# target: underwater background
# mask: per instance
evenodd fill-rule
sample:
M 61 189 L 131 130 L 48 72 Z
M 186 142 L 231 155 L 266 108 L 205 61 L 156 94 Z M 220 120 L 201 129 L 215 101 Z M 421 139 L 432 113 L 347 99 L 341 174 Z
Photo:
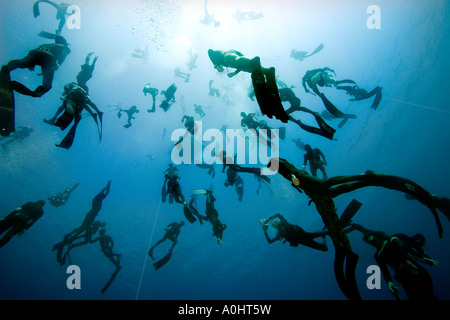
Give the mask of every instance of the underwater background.
M 81 29 L 64 28 L 62 34 L 70 44 L 71 53 L 56 73 L 51 91 L 39 99 L 16 94 L 16 127 L 28 127 L 34 130 L 24 141 L 6 144 L 10 137 L 0 141 L 0 218 L 29 201 L 46 200 L 43 217 L 21 236 L 12 238 L 0 251 L 0 299 L 110 299 L 169 300 L 206 299 L 335 300 L 346 299 L 338 287 L 333 271 L 334 249 L 331 240 L 327 238 L 329 250 L 324 252 L 301 246 L 295 248 L 278 241 L 268 245 L 259 221 L 280 212 L 290 222 L 310 231 L 322 230 L 323 222 L 307 196 L 299 193 L 280 175 L 270 176 L 271 182 L 258 190 L 258 182 L 253 175 L 242 173 L 245 192 L 241 202 L 233 187 L 224 187 L 226 176 L 220 165 L 215 165 L 215 177 L 208 175 L 208 171 L 192 164 L 179 164 L 180 184 L 187 200 L 194 189 L 214 187 L 215 205 L 221 221 L 227 225 L 222 245 L 218 245 L 208 222 L 184 224 L 170 262 L 155 272 L 147 249 L 162 237 L 166 226 L 173 222 L 185 221 L 181 204 L 161 203 L 161 191 L 173 144 L 170 133 L 184 126 L 180 119 L 187 114 L 202 122 L 203 128 L 240 128 L 240 112 L 259 112 L 258 104 L 247 96 L 251 81 L 250 74 L 244 72 L 231 79 L 215 70 L 207 54 L 208 49 L 222 50 L 235 49 L 249 57 L 260 56 L 262 65 L 275 67 L 278 79 L 291 86 L 303 105 L 320 113 L 324 108 L 319 99 L 303 90 L 301 80 L 307 70 L 329 67 L 335 70 L 337 79 L 353 79 L 360 87 L 371 90 L 377 86 L 383 87 L 383 98 L 377 110 L 370 109 L 373 98 L 353 103 L 345 93 L 330 87 L 322 90 L 341 111 L 358 115 L 341 128 L 337 127 L 339 120 L 326 121 L 337 130 L 334 141 L 303 131 L 296 125 L 261 116 L 271 127 L 286 127 L 286 138 L 280 141 L 280 155 L 301 169 L 304 152 L 292 140 L 299 139 L 324 152 L 328 162 L 326 169 L 329 177 L 360 174 L 368 170 L 409 178 L 434 194 L 450 198 L 450 107 L 448 100 L 450 65 L 449 20 L 450 2 L 445 0 L 296 1 L 208 0 L 207 9 L 221 25 L 200 23 L 205 16 L 204 0 L 138 1 L 77 0 L 75 4 L 80 7 Z M 416 201 L 407 200 L 402 192 L 369 186 L 338 197 L 335 201 L 339 215 L 353 198 L 364 204 L 353 220 L 369 229 L 390 233 L 423 234 L 427 240 L 425 251 L 440 263 L 434 267 L 425 266 L 433 280 L 435 295 L 441 299 L 450 299 L 450 225 L 446 216 L 440 215 L 444 230 L 443 239 L 439 238 L 434 220 L 427 207 Z M 104 295 L 100 291 L 114 271 L 114 266 L 102 253 L 98 243 L 73 249 L 70 261 L 81 269 L 81 290 L 68 290 L 66 267 L 58 264 L 51 247 L 82 222 L 93 198 L 111 180 L 111 188 L 97 219 L 106 222 L 106 231 L 114 240 L 114 253 L 121 253 L 121 271 Z M 58 25 L 53 7 L 41 2 L 39 17 L 33 18 L 33 0 L 1 0 L 0 5 L 0 64 L 23 57 L 32 49 L 51 41 L 37 36 L 40 31 L 54 32 Z M 89 51 L 99 57 L 89 86 L 91 100 L 104 112 L 103 141 L 99 143 L 96 125 L 89 117 L 81 120 L 72 148 L 67 150 L 54 147 L 67 133 L 44 123 L 59 107 L 64 85 L 74 81 Z M 360 256 L 356 272 L 361 298 L 370 300 L 393 299 L 383 279 L 380 289 L 369 290 L 366 285 L 368 266 L 375 264 L 375 249 L 363 241 L 361 233 L 355 231 L 349 235 L 353 250 Z M 166 113 L 158 107 L 163 97 L 158 95 L 156 113 L 148 113 L 153 98 L 142 93 L 147 82 L 161 91 L 177 84 L 176 101 Z M 41 80 L 36 72 L 17 69 L 10 77 L 35 89 Z M 47 198 L 79 182 L 65 206 L 52 207 Z M 127 109 L 135 104 L 139 110 L 130 128 L 124 128 L 127 116 L 117 117 L 117 104 Z M 380 8 L 381 29 L 369 29 L 366 23 L 371 15 L 366 9 L 373 4 Z M 325 49 L 301 62 L 289 56 L 292 49 L 311 52 L 322 42 Z M 264 13 L 261 19 L 239 22 L 234 16 L 237 9 Z M 198 51 L 197 67 L 190 71 L 187 65 L 191 50 Z M 148 60 L 133 58 L 133 51 L 148 47 Z M 222 94 L 219 98 L 208 94 L 210 79 Z M 189 82 L 174 75 L 175 68 L 191 74 Z M 307 125 L 316 125 L 312 116 L 296 113 Z M 194 111 L 194 104 L 202 105 L 207 116 L 200 118 Z M 167 248 L 168 242 L 155 249 L 155 255 L 162 256 Z M 199 213 L 204 214 L 204 196 L 197 200 Z M 401 299 L 407 299 L 402 287 L 398 284 Z

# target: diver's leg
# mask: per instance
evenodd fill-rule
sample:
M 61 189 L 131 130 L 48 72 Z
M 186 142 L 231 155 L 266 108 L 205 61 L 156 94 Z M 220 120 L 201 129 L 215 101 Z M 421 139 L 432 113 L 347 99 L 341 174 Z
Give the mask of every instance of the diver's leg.
M 321 129 L 317 128 L 307 125 L 304 124 L 299 120 L 294 119 L 292 116 L 289 116 L 289 120 L 295 123 L 302 129 L 310 133 L 311 133 L 323 136 L 331 140 L 333 139 L 334 134 L 336 130 L 329 126 L 321 118 L 321 122 L 318 122 Z
M 338 285 L 343 293 L 343 294 L 349 298 L 347 289 L 346 284 L 344 268 L 345 253 L 343 248 L 338 244 L 333 241 L 333 242 L 335 249 L 334 270 L 335 277 L 338 284 Z
M 341 111 L 330 102 L 323 93 L 319 94 L 319 95 L 325 107 L 334 117 L 339 118 L 350 118 L 355 119 L 356 117 L 356 115 L 352 114 L 346 114 Z
M 346 286 L 349 299 L 354 300 L 361 300 L 361 297 L 358 289 L 356 280 L 355 275 L 356 267 L 359 257 L 358 255 L 351 251 L 350 252 L 346 252 L 346 264 L 345 268 Z
M 317 168 L 314 164 L 310 163 L 310 167 L 311 175 L 315 177 L 317 177 Z
M 323 177 L 322 177 L 323 179 L 327 179 L 327 174 L 325 168 L 323 164 L 321 164 L 319 168 L 321 170 Z
M 337 214 L 333 200 L 327 197 L 314 197 L 314 202 L 319 213 L 320 214 L 332 240 L 335 248 L 335 260 L 334 267 L 336 279 L 343 293 L 350 299 L 357 299 L 358 294 L 355 293 L 355 288 L 356 284 L 352 275 L 352 270 L 354 275 L 354 271 L 353 267 L 356 267 L 357 258 L 355 262 L 349 240 L 344 230 Z M 344 261 L 346 257 L 354 260 L 347 261 L 346 271 L 344 273 Z
M 29 69 L 34 68 L 37 64 L 38 60 L 37 62 L 35 51 L 30 51 L 27 56 L 21 59 L 12 60 L 7 63 L 6 66 L 8 71 L 11 72 L 18 68 L 22 69 L 29 68 Z
M 4 233 L 5 231 L 9 229 L 15 225 L 16 221 L 17 218 L 13 218 L 10 217 L 6 218 L 0 219 L 0 234 Z
M 376 96 L 373 103 L 372 104 L 371 108 L 376 110 L 377 109 L 382 98 L 382 94 L 381 87 L 378 87 L 373 90 L 374 92 L 375 90 Z
M 327 247 L 326 243 L 320 243 L 315 241 L 314 239 L 319 237 L 313 234 L 308 234 L 306 237 L 305 234 L 302 238 L 301 244 L 310 248 L 322 251 L 328 251 L 328 247 Z
M 44 68 L 43 73 L 43 82 L 41 86 L 38 86 L 34 92 L 34 93 L 36 97 L 40 97 L 46 93 L 51 90 L 54 76 L 54 71 L 52 70 L 46 70 L 46 68 Z
M 0 239 L 0 248 L 4 246 L 5 244 L 9 242 L 10 239 L 18 233 L 24 230 L 24 226 L 18 225 L 18 226 L 16 225 L 9 229 L 9 231 L 2 237 L 4 238 Z
M 166 240 L 167 240 L 167 235 L 163 235 L 165 236 L 161 239 L 149 249 L 148 254 L 154 261 L 153 252 L 154 248 L 161 244 L 162 243 Z
M 274 114 L 277 119 L 287 124 L 289 117 L 284 108 L 281 101 L 278 90 L 278 87 L 276 83 L 275 68 L 271 67 L 272 68 L 267 69 L 266 76 L 267 82 L 267 86 L 268 94 L 270 98 L 270 105 L 269 107 L 273 109 L 272 113 Z

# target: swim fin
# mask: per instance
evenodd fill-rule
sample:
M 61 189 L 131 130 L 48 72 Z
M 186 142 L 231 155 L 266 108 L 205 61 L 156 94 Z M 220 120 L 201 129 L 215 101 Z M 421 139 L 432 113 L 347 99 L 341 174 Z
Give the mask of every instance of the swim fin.
M 169 253 L 161 259 L 153 264 L 153 265 L 155 269 L 156 270 L 160 269 L 163 266 L 169 261 L 172 255 L 172 251 L 169 251 Z
M 66 111 L 52 124 L 51 121 L 45 120 L 43 121 L 49 124 L 59 127 L 61 130 L 65 130 L 70 124 L 74 119 L 74 116 L 68 112 Z
M 194 195 L 203 195 L 207 194 L 207 190 L 203 189 L 195 189 L 197 190 L 192 190 L 191 194 Z
M 349 298 L 346 282 L 344 269 L 345 253 L 344 249 L 339 245 L 335 246 L 335 252 L 334 267 L 334 271 L 335 277 L 339 287 L 344 295 Z
M 432 195 L 433 203 L 435 207 L 439 210 L 450 220 L 450 199 L 448 198 Z
M 56 146 L 58 147 L 66 149 L 70 149 L 72 145 L 74 140 L 77 127 L 81 118 L 80 116 L 76 116 L 75 119 L 75 121 L 72 127 L 68 133 L 58 146 L 57 144 Z
M 50 33 L 45 31 L 41 31 L 38 35 L 39 36 L 47 39 L 54 40 L 57 36 L 56 34 Z
M 270 108 L 267 104 L 269 100 L 267 90 L 264 74 L 262 72 L 259 60 L 259 57 L 255 57 L 252 61 L 255 70 L 252 72 L 251 77 L 254 91 L 256 99 L 260 108 L 262 114 L 272 118 L 273 116 L 271 112 Z
M 279 120 L 287 124 L 289 117 L 285 110 L 283 105 L 278 91 L 278 87 L 276 83 L 275 68 L 272 67 L 268 70 L 266 75 L 267 81 L 267 87 L 270 100 L 269 106 L 272 110 L 273 115 Z
M 355 199 L 354 198 L 346 208 L 342 214 L 340 218 L 340 221 L 343 227 L 345 228 L 350 222 L 354 216 L 362 206 L 362 203 L 358 201 Z
M 70 192 L 72 192 L 78 187 L 80 183 L 75 183 L 70 190 Z
M 106 285 L 105 285 L 101 291 L 102 294 L 106 291 L 115 279 L 118 273 L 121 269 L 122 267 L 119 266 L 111 276 L 109 280 Z
M 333 105 L 326 97 L 323 93 L 320 93 L 320 97 L 322 100 L 325 107 L 331 114 L 337 118 L 350 118 L 355 119 L 356 117 L 356 115 L 350 114 L 346 114 L 342 112 Z
M 349 118 L 347 118 L 343 119 L 338 125 L 338 128 L 341 128 L 347 123 L 348 119 Z
M 321 43 L 312 53 L 304 57 L 309 57 L 321 51 L 324 47 L 325 46 Z
M 41 1 L 36 1 L 33 5 L 33 12 L 34 18 L 38 17 L 40 15 L 39 6 L 39 2 Z
M 192 212 L 192 211 L 194 208 L 188 204 L 185 204 L 183 210 L 184 214 L 186 218 L 191 224 L 197 221 L 197 220 L 194 216 Z
M 356 280 L 355 276 L 356 266 L 359 259 L 358 255 L 352 252 L 346 254 L 346 262 L 345 271 L 347 295 L 350 300 L 361 300 L 361 297 L 358 289 Z
M 377 109 L 379 105 L 382 98 L 382 92 L 380 87 L 377 87 L 378 90 L 377 91 L 376 96 L 372 105 L 371 108 L 375 110 Z

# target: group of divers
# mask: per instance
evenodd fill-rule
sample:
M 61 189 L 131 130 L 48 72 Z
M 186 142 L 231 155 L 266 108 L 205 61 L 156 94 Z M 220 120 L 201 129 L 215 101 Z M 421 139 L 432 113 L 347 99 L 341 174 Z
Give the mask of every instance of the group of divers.
M 355 270 L 359 256 L 353 251 L 347 234 L 354 231 L 362 232 L 364 241 L 376 248 L 375 258 L 391 293 L 399 300 L 399 292 L 388 268 L 395 270 L 395 280 L 402 285 L 409 299 L 435 300 L 431 277 L 422 264 L 433 266 L 439 263 L 425 253 L 425 237 L 420 233 L 410 236 L 401 233 L 393 234 L 368 229 L 354 222 L 353 217 L 363 204 L 354 199 L 339 217 L 334 202 L 335 197 L 361 188 L 373 186 L 400 191 L 410 200 L 417 200 L 429 209 L 435 220 L 439 237 L 444 234 L 438 211 L 450 219 L 450 199 L 432 194 L 416 183 L 406 178 L 369 171 L 356 175 L 328 177 L 324 167 L 327 163 L 323 152 L 297 139 L 295 144 L 306 151 L 302 169 L 297 168 L 284 158 L 271 158 L 267 167 L 275 171 L 287 180 L 294 189 L 310 198 L 310 203 L 314 204 L 324 223 L 324 228 L 316 232 L 307 232 L 299 226 L 291 224 L 279 213 L 261 220 L 262 229 L 269 244 L 279 240 L 287 242 L 294 247 L 301 245 L 327 252 L 326 236 L 330 237 L 335 250 L 334 272 L 337 283 L 342 292 L 349 300 L 361 300 L 355 276 Z M 227 74 L 230 79 L 242 71 L 251 74 L 252 87 L 248 97 L 257 101 L 261 114 L 284 123 L 294 122 L 304 131 L 332 140 L 336 130 L 326 123 L 324 119 L 341 119 L 340 127 L 349 119 L 355 119 L 356 115 L 343 113 L 320 91 L 320 87 L 333 87 L 350 95 L 352 101 L 368 99 L 375 96 L 372 107 L 376 111 L 382 97 L 380 86 L 369 92 L 361 88 L 352 79 L 336 80 L 334 71 L 329 68 L 308 70 L 301 81 L 305 91 L 319 97 L 327 112 L 321 115 L 301 105 L 301 101 L 290 88 L 277 81 L 274 67 L 263 67 L 258 56 L 250 58 L 235 50 L 209 50 L 207 55 L 218 73 L 230 68 L 236 70 Z M 50 1 L 40 0 L 33 5 L 34 17 L 39 16 L 39 3 L 48 3 L 56 8 L 59 27 L 55 34 L 43 32 L 39 35 L 53 41 L 30 51 L 25 58 L 10 61 L 1 68 L 1 77 L 9 77 L 11 72 L 19 68 L 34 70 L 36 65 L 42 68 L 43 83 L 33 91 L 16 81 L 9 81 L 11 89 L 21 94 L 39 98 L 51 89 L 53 77 L 71 51 L 68 43 L 61 33 L 67 13 L 67 4 L 56 4 Z M 90 64 L 90 59 L 93 53 L 89 53 L 75 81 L 65 85 L 61 105 L 52 118 L 43 121 L 64 130 L 73 122 L 72 128 L 57 147 L 69 149 L 73 143 L 77 126 L 84 110 L 96 121 L 101 142 L 102 113 L 90 98 L 87 83 L 92 77 L 97 57 Z M 53 246 L 59 264 L 64 265 L 74 248 L 99 241 L 103 254 L 115 265 L 116 270 L 101 292 L 108 288 L 121 268 L 120 261 L 121 255 L 113 252 L 114 242 L 106 232 L 106 223 L 96 220 L 103 201 L 110 192 L 111 180 L 93 199 L 92 207 L 79 227 L 66 234 L 62 240 Z M 216 199 L 211 188 L 194 190 L 190 200 L 186 199 L 182 191 L 178 169 L 171 163 L 164 174 L 161 202 L 180 203 L 187 221 L 191 223 L 207 221 L 212 225 L 213 235 L 220 245 L 227 226 L 220 221 L 219 214 L 214 205 Z M 0 247 L 4 246 L 13 236 L 22 234 L 43 216 L 44 200 L 27 202 L 0 220 L 0 234 L 6 233 L 0 240 Z M 240 173 L 252 173 L 261 182 L 270 184 L 270 179 L 260 174 L 260 168 L 245 167 L 228 160 L 233 157 L 222 152 L 223 173 L 227 168 L 225 186 L 234 186 L 241 202 L 245 185 Z M 164 236 L 148 250 L 148 256 L 154 259 L 154 249 L 167 240 L 173 242 L 167 254 L 154 263 L 156 271 L 169 261 L 181 230 L 185 222 L 172 222 L 166 227 Z M 256 130 L 268 128 L 267 123 L 258 119 L 254 113 L 248 114 L 242 113 L 242 126 Z M 48 199 L 51 205 L 58 207 L 65 204 L 79 184 L 75 185 Z M 166 96 L 159 107 L 167 112 L 175 100 L 176 84 L 161 93 Z M 316 119 L 317 127 L 307 125 L 291 114 L 298 111 L 308 113 Z M 292 50 L 291 57 L 300 61 L 323 50 L 322 44 L 312 53 Z M 156 112 L 156 97 L 159 91 L 148 84 L 144 88 L 144 95 L 151 94 L 154 105 L 147 112 Z M 185 115 L 182 120 L 189 133 L 194 134 L 196 129 L 194 117 Z M 127 110 L 119 110 L 118 117 L 124 111 L 129 117 L 126 127 L 130 127 L 133 115 L 139 111 L 135 106 Z M 198 213 L 197 200 L 202 194 L 206 199 L 205 216 Z M 201 118 L 205 115 L 200 106 L 195 105 L 196 112 Z M 214 166 L 197 165 L 209 169 L 209 174 L 214 177 Z M 269 237 L 268 227 L 275 228 L 275 237 Z M 190 76 L 176 71 L 176 76 L 185 77 L 187 82 Z M 281 102 L 290 102 L 290 107 L 286 110 Z M 317 170 L 322 171 L 322 178 L 317 178 Z M 304 170 L 309 163 L 311 174 Z M 210 81 L 210 96 L 214 94 Z M 195 65 L 196 55 L 190 66 Z

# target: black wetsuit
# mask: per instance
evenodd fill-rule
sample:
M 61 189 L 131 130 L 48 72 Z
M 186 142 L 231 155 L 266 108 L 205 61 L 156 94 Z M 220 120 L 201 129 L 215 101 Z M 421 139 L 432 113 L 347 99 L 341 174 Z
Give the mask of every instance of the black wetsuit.
M 266 232 L 265 233 L 267 239 L 269 243 L 279 240 L 284 239 L 283 243 L 287 242 L 294 247 L 298 247 L 298 245 L 303 245 L 315 249 L 327 252 L 328 248 L 325 244 L 317 242 L 313 240 L 326 234 L 323 232 L 307 232 L 299 226 L 291 224 L 282 216 L 279 214 L 277 214 L 267 220 L 268 222 L 274 218 L 279 218 L 279 224 L 277 228 L 277 234 L 274 239 L 270 240 Z
M 324 163 L 323 158 L 325 161 L 325 157 L 321 150 L 317 148 L 313 148 L 315 149 L 310 149 L 304 156 L 304 161 L 303 165 L 306 166 L 309 161 L 311 173 L 315 178 L 317 175 L 317 169 L 321 170 L 323 174 L 323 178 L 326 179 L 327 177 L 326 171 L 324 167 Z
M 30 228 L 37 220 L 41 218 L 44 212 L 42 208 L 44 206 L 40 200 L 36 202 L 28 202 L 21 206 L 19 209 L 15 210 L 8 215 L 2 219 L 0 219 L 0 235 L 8 230 L 9 230 L 0 240 L 0 247 L 4 246 L 13 236 Z

